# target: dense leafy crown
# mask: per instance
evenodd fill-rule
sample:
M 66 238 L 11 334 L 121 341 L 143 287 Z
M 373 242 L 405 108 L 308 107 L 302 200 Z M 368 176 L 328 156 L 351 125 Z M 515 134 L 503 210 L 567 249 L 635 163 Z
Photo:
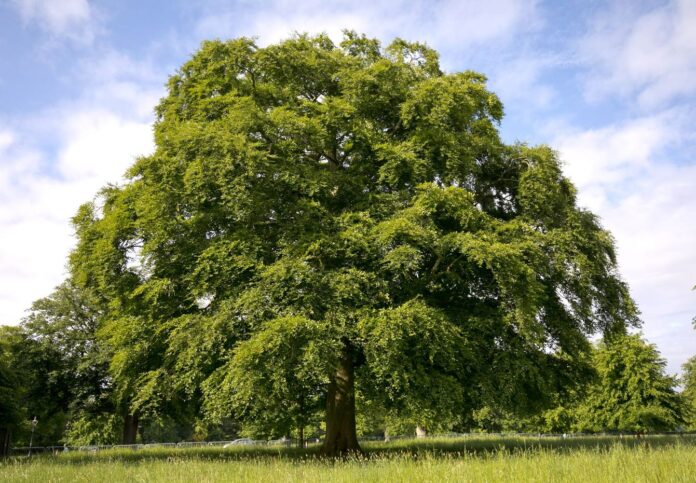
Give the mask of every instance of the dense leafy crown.
M 440 421 L 490 400 L 520 408 L 534 407 L 576 375 L 575 357 L 587 349 L 588 333 L 612 331 L 636 322 L 636 312 L 623 282 L 618 278 L 612 238 L 591 213 L 576 206 L 575 187 L 563 176 L 557 154 L 549 148 L 502 144 L 497 129 L 504 112 L 499 98 L 486 89 L 485 77 L 475 72 L 442 73 L 436 52 L 421 44 L 397 40 L 383 50 L 377 42 L 348 32 L 339 46 L 324 36 L 300 36 L 261 49 L 250 39 L 207 42 L 168 82 L 168 94 L 156 108 L 155 153 L 137 160 L 128 173 L 128 184 L 104 189 L 98 202 L 84 205 L 74 219 L 79 243 L 70 260 L 76 283 L 93 288 L 109 310 L 104 333 L 116 351 L 110 369 L 125 401 L 140 412 L 161 411 L 176 398 L 198 401 L 210 416 L 233 414 L 259 424 L 295 424 L 324 398 L 327 380 L 343 350 L 355 361 L 360 398 L 401 413 Z
M 677 384 L 676 378 L 665 374 L 666 361 L 661 358 L 655 346 L 644 341 L 638 333 L 612 338 L 599 344 L 593 356 L 598 377 L 589 388 L 587 397 L 580 406 L 578 417 L 578 428 L 582 431 L 669 431 L 681 426 L 684 421 L 680 395 L 674 391 Z

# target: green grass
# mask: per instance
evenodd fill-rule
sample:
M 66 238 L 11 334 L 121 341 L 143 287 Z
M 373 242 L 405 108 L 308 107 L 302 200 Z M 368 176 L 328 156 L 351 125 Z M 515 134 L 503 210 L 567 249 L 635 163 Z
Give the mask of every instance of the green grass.
M 310 481 L 314 482 L 373 481 L 457 481 L 496 482 L 500 481 L 621 482 L 696 482 L 696 437 L 662 437 L 637 439 L 599 438 L 582 438 L 566 440 L 547 438 L 484 438 L 437 439 L 423 441 L 407 440 L 388 443 L 371 443 L 363 445 L 366 454 L 341 460 L 318 459 L 314 451 L 283 448 L 197 448 L 193 449 L 155 448 L 140 450 L 107 450 L 95 454 L 74 452 L 53 457 L 17 458 L 0 463 L 0 481 L 83 482 L 153 481 L 205 481 Z

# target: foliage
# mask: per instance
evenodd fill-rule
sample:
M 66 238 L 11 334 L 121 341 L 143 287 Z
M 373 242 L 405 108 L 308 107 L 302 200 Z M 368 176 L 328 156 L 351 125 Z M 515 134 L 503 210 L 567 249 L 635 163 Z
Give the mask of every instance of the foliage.
M 64 414 L 64 420 L 53 442 L 64 440 L 61 434 L 67 420 L 74 426 L 80 419 L 89 420 L 89 427 L 94 428 L 94 441 L 115 442 L 103 439 L 102 429 L 97 427 L 99 421 L 107 421 L 114 409 L 111 393 L 111 385 L 107 371 L 110 354 L 106 350 L 97 337 L 102 311 L 99 302 L 91 292 L 72 283 L 68 280 L 59 286 L 48 296 L 33 303 L 29 313 L 20 326 L 28 340 L 37 345 L 36 352 L 51 359 L 51 368 L 46 375 L 35 365 L 31 366 L 33 371 L 39 371 L 38 378 L 53 381 L 57 389 L 45 388 L 55 406 L 50 411 Z M 86 441 L 90 438 L 82 431 L 79 441 Z M 68 433 L 66 442 L 71 443 L 70 435 L 75 434 L 74 429 Z M 55 391 L 60 391 L 60 398 L 55 395 Z M 46 411 L 46 404 L 41 407 Z M 43 417 L 51 417 L 50 413 Z
M 682 367 L 683 372 L 681 382 L 683 389 L 682 395 L 684 402 L 684 409 L 686 422 L 689 430 L 696 430 L 696 356 L 689 359 Z
M 675 378 L 664 373 L 666 362 L 661 358 L 655 346 L 644 341 L 639 334 L 617 336 L 603 342 L 594 353 L 594 363 L 598 376 L 578 410 L 578 429 L 593 431 L 671 431 L 676 429 L 683 423 L 682 402 L 679 394 L 675 390 L 677 383 Z
M 1 327 L 3 360 L 9 360 L 9 373 L 15 384 L 13 395 L 22 415 L 22 422 L 17 427 L 14 444 L 28 444 L 30 433 L 29 419 L 36 417 L 38 421 L 34 436 L 34 444 L 56 444 L 60 442 L 72 443 L 71 436 L 75 431 L 65 432 L 67 425 L 79 424 L 80 419 L 90 422 L 89 427 L 94 428 L 114 410 L 110 400 L 109 380 L 106 371 L 108 359 L 97 339 L 96 333 L 99 316 L 98 305 L 88 291 L 79 288 L 69 282 L 65 282 L 54 290 L 49 296 L 34 302 L 28 314 L 17 327 Z M 90 438 L 82 431 L 79 440 L 85 442 Z M 95 439 L 102 441 L 98 436 L 100 429 L 95 429 Z
M 40 424 L 36 426 L 34 441 L 39 444 L 60 439 L 65 422 L 68 397 L 66 390 L 66 384 L 60 363 L 59 355 L 55 351 L 49 350 L 39 342 L 33 339 L 20 327 L 0 327 L 0 339 L 5 360 L 8 366 L 12 389 L 8 390 L 18 407 L 22 418 L 15 427 L 13 444 L 28 444 L 31 430 L 29 419 L 36 417 Z
M 79 413 L 73 415 L 67 426 L 64 439 L 67 445 L 74 446 L 101 445 L 115 444 L 119 443 L 123 424 L 122 418 L 115 414 L 101 413 L 97 414 Z
M 3 351 L 0 355 L 0 427 L 4 429 L 15 427 L 18 423 L 20 419 L 21 407 L 19 402 L 18 391 L 19 383 L 11 369 L 12 363 Z
M 0 457 L 6 456 L 12 442 L 12 433 L 16 431 L 25 417 L 24 409 L 22 403 L 22 390 L 21 381 L 18 373 L 14 370 L 16 362 L 10 349 L 7 342 L 8 331 L 5 327 L 0 327 Z
M 378 405 L 394 412 L 402 418 L 432 430 L 446 429 L 459 417 L 465 398 L 461 381 L 467 374 L 461 371 L 472 358 L 467 352 L 467 341 L 462 335 L 459 327 L 451 323 L 444 314 L 429 307 L 420 300 L 413 300 L 393 309 L 384 309 L 360 322 L 358 329 L 362 335 L 366 361 L 365 372 L 359 380 L 370 382 L 365 385 L 363 395 L 377 401 Z
M 574 186 L 562 175 L 559 158 L 550 148 L 502 144 L 496 131 L 504 113 L 500 100 L 486 88 L 485 77 L 475 72 L 442 73 L 435 50 L 398 39 L 382 50 L 380 43 L 349 31 L 339 46 L 325 36 L 300 36 L 262 48 L 249 39 L 207 42 L 168 82 L 168 93 L 156 109 L 155 152 L 136 161 L 124 186 L 108 186 L 95 202 L 85 204 L 73 219 L 79 243 L 70 260 L 74 283 L 94 293 L 105 310 L 100 334 L 111 355 L 109 369 L 116 404 L 123 412 L 148 418 L 177 414 L 181 407 L 202 408 L 211 418 L 228 413 L 263 433 L 310 421 L 321 404 L 336 408 L 326 426 L 348 425 L 335 435 L 353 431 L 354 392 L 395 416 L 431 423 L 441 417 L 449 425 L 487 403 L 523 415 L 543 409 L 587 371 L 581 359 L 588 349 L 587 336 L 598 331 L 613 333 L 638 322 L 635 306 L 617 272 L 613 241 L 591 213 L 576 206 Z
M 19 373 L 14 369 L 16 363 L 8 343 L 12 336 L 10 327 L 0 327 L 0 409 L 0 426 L 4 428 L 16 426 L 21 412 L 20 405 L 20 386 Z
M 209 412 L 214 415 L 221 408 L 229 408 L 227 414 L 217 414 L 218 418 L 234 414 L 246 424 L 247 430 L 251 435 L 260 435 L 273 439 L 290 435 L 295 428 L 304 428 L 312 423 L 317 424 L 317 416 L 321 409 L 322 389 L 329 377 L 335 364 L 331 357 L 336 351 L 337 342 L 332 336 L 329 326 L 301 317 L 285 317 L 270 321 L 251 338 L 237 345 L 228 364 L 214 374 L 225 379 L 219 381 L 212 379 L 205 384 L 204 389 L 211 392 L 206 399 L 211 406 Z

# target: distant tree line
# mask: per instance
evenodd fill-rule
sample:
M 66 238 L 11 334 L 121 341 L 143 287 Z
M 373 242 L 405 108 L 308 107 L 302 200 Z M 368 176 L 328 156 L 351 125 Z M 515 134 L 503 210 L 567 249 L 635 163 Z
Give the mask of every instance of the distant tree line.
M 302 398 L 305 388 L 286 386 L 288 413 L 270 421 L 262 419 L 256 424 L 247 424 L 230 418 L 218 423 L 208 422 L 200 410 L 171 404 L 165 411 L 140 416 L 136 430 L 125 409 L 121 408 L 109 369 L 114 353 L 98 330 L 100 313 L 93 298 L 67 281 L 50 296 L 35 303 L 30 313 L 19 326 L 0 326 L 0 441 L 4 447 L 28 445 L 31 418 L 39 419 L 33 442 L 37 445 L 80 445 L 215 439 L 233 439 L 241 435 L 264 438 L 285 436 L 299 438 L 301 429 L 307 438 L 323 434 L 321 411 L 289 407 Z M 432 432 L 539 432 L 543 433 L 598 432 L 637 433 L 696 430 L 696 355 L 684 364 L 681 380 L 665 373 L 665 364 L 654 345 L 648 343 L 637 334 L 621 334 L 596 343 L 588 354 L 586 379 L 570 385 L 548 408 L 523 417 L 500 407 L 486 405 L 442 419 L 433 419 L 426 429 Z M 357 429 L 359 436 L 415 435 L 415 428 L 422 420 L 399 417 L 360 394 L 357 401 L 358 411 Z M 263 340 L 257 352 L 264 363 L 263 352 L 273 352 L 273 340 Z M 291 381 L 291 375 L 278 376 Z

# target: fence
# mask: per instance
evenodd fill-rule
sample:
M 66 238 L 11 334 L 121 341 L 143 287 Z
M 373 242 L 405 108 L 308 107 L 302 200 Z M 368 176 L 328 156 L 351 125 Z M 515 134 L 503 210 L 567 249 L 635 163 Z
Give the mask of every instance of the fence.
M 217 447 L 246 446 L 297 446 L 298 440 L 292 439 L 266 440 L 255 440 L 244 438 L 235 440 L 223 441 L 196 441 L 180 442 L 150 443 L 127 445 L 98 445 L 76 446 L 35 446 L 30 449 L 32 454 L 57 454 L 76 451 L 85 452 L 97 452 L 105 450 L 122 449 L 140 450 L 150 448 L 194 448 Z M 427 435 L 423 439 L 469 438 L 473 439 L 490 438 L 508 438 L 512 437 L 523 438 L 591 438 L 612 436 L 618 438 L 653 436 L 675 436 L 696 435 L 694 431 L 687 432 L 668 432 L 643 434 L 614 432 L 596 433 L 467 433 L 447 433 Z M 366 436 L 358 438 L 360 442 L 384 442 L 413 439 L 414 435 L 396 435 L 387 437 L 379 436 Z M 29 454 L 30 447 L 16 447 L 10 449 L 9 456 L 21 456 Z M 320 438 L 311 438 L 306 441 L 306 445 L 313 445 L 321 442 Z
M 240 440 L 220 441 L 210 441 L 200 442 L 196 441 L 184 442 L 147 443 L 127 445 L 96 445 L 74 446 L 49 446 L 15 447 L 10 449 L 9 454 L 13 456 L 29 455 L 30 450 L 32 454 L 52 454 L 56 455 L 60 453 L 76 451 L 89 452 L 96 452 L 105 450 L 122 449 L 140 450 L 150 448 L 192 448 L 236 446 L 269 446 L 273 445 L 282 446 L 292 446 L 296 441 L 291 439 L 281 440 L 259 440 L 244 439 Z

